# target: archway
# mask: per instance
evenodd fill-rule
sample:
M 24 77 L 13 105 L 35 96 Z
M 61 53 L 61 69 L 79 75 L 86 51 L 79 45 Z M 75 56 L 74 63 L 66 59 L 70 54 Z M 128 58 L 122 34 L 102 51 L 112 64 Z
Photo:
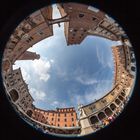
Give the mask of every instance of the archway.
M 14 89 L 12 89 L 9 93 L 14 103 L 15 102 L 19 99 L 19 97 L 18 92 Z
M 121 92 L 121 94 L 124 98 L 125 97 L 125 93 L 123 92 Z
M 118 106 L 120 103 L 121 103 L 119 99 L 116 99 L 115 102 Z
M 90 119 L 91 124 L 95 124 L 100 121 L 98 119 L 96 116 L 92 116 Z
M 110 107 L 113 112 L 116 108 L 116 106 L 113 102 L 110 106 Z
M 30 118 L 31 117 L 33 113 L 30 109 L 29 111 L 28 109 L 27 114 Z
M 108 108 L 107 109 L 106 107 L 105 112 L 107 116 L 111 116 L 112 115 L 112 111 Z
M 118 98 L 122 101 L 124 101 L 124 98 L 123 97 L 119 95 Z
M 102 112 L 101 111 L 98 115 L 98 117 L 101 121 L 102 120 L 107 117 L 106 116 L 103 112 Z

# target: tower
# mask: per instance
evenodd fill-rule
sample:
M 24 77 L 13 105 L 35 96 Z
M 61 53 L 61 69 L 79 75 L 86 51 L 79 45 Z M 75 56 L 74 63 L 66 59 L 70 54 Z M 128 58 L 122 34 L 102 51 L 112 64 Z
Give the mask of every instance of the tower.
M 31 52 L 27 51 L 19 57 L 18 60 L 30 60 L 39 59 L 40 57 L 40 55 L 35 53 L 36 52 Z

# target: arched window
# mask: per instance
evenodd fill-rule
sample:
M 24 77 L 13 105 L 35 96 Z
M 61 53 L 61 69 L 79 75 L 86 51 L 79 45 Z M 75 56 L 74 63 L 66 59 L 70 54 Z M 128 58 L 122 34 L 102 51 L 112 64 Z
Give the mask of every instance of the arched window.
M 122 101 L 125 99 L 121 96 L 118 96 L 118 98 Z
M 113 112 L 116 108 L 116 105 L 112 103 L 110 106 L 111 110 L 113 110 Z
M 108 108 L 107 109 L 106 107 L 105 112 L 107 116 L 111 116 L 112 115 L 112 111 Z
M 84 15 L 85 14 L 81 13 L 79 15 L 80 18 L 84 17 Z
M 116 99 L 115 102 L 118 106 L 120 103 L 121 103 L 119 99 Z
M 92 116 L 90 119 L 91 124 L 95 124 L 100 121 L 98 119 L 96 116 Z
M 98 117 L 101 121 L 102 120 L 107 117 L 106 116 L 103 112 L 102 112 L 101 111 L 98 115 Z
M 31 117 L 33 113 L 30 109 L 29 111 L 28 109 L 27 114 L 30 118 Z
M 136 69 L 133 65 L 131 68 L 132 71 L 135 71 Z
M 124 98 L 125 97 L 125 93 L 123 92 L 121 92 L 121 94 Z
M 12 89 L 9 93 L 14 103 L 15 102 L 17 101 L 19 97 L 18 92 L 14 89 Z

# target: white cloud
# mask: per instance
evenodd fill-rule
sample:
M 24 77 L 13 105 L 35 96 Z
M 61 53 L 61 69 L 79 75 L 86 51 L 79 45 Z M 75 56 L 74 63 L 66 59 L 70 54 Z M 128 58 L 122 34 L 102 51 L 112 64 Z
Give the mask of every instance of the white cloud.
M 94 101 L 95 100 L 97 100 L 101 98 L 107 94 L 112 88 L 112 81 L 110 80 L 100 80 L 96 86 L 96 88 L 91 88 L 85 92 L 85 99 L 87 103 L 90 103 Z
M 38 75 L 40 80 L 45 81 L 45 82 L 48 81 L 48 80 L 50 77 L 49 71 L 51 67 L 50 61 L 44 60 L 46 59 L 42 60 L 44 59 L 40 59 L 38 60 L 34 60 L 33 63 L 33 69 L 37 75 Z
M 96 79 L 87 78 L 87 77 L 78 76 L 77 78 L 76 76 L 76 80 L 82 84 L 85 85 L 92 85 L 98 82 Z
M 46 95 L 47 94 L 42 91 L 38 90 L 34 88 L 31 88 L 30 91 L 30 93 L 33 97 L 35 101 L 44 101 L 46 96 Z
M 58 101 L 54 101 L 52 104 L 52 105 L 56 105 L 54 106 L 59 105 L 59 102 Z
M 98 49 L 100 48 L 96 46 L 96 53 L 99 63 L 100 63 L 104 66 L 108 66 L 109 68 L 113 69 L 113 60 L 112 51 L 111 50 L 107 50 L 111 52 L 106 55 L 104 55 L 104 51 L 100 49 Z M 105 49 L 109 49 L 111 48 L 107 48 Z M 101 45 L 101 47 L 102 47 L 102 46 Z M 109 46 L 108 45 L 108 47 L 109 47 Z
M 86 91 L 83 91 L 83 93 L 78 94 L 79 90 L 75 87 L 74 88 L 69 90 L 68 93 L 70 97 L 69 99 L 71 103 L 72 104 L 76 106 L 80 104 L 86 105 L 90 103 L 94 102 L 94 101 L 99 99 L 106 95 L 112 88 L 112 81 L 110 80 L 99 80 L 96 82 L 96 86 L 90 86 L 89 89 L 88 87 Z
M 54 60 L 52 59 L 49 61 L 52 63 L 54 63 Z

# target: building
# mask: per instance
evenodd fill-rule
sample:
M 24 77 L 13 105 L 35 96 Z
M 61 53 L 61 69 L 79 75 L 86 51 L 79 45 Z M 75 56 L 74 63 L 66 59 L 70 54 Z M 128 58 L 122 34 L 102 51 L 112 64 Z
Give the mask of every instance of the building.
M 29 53 L 27 52 L 26 51 L 35 44 L 44 39 L 53 35 L 53 29 L 52 25 L 49 25 L 48 19 L 52 19 L 52 7 L 50 6 L 46 7 L 45 7 L 35 12 L 30 15 L 18 25 L 18 26 L 10 37 L 9 41 L 7 43 L 4 53 L 4 59 L 8 59 L 12 65 L 13 65 L 15 61 L 21 58 L 24 54 L 25 52 L 25 54 Z
M 72 108 L 58 108 L 55 110 L 43 110 L 36 108 L 35 107 L 34 114 L 34 118 L 32 119 L 38 120 L 36 121 L 42 122 L 49 125 L 60 127 L 76 127 L 77 125 L 77 114 L 74 108 L 75 107 L 70 107 Z M 44 118 L 45 116 L 45 120 Z
M 11 72 L 7 73 L 4 74 L 6 75 L 3 75 L 4 82 L 5 88 L 7 95 L 10 100 L 12 104 L 18 108 L 18 112 L 19 111 L 27 113 L 27 115 L 31 116 L 32 114 L 33 107 L 33 103 L 34 99 L 32 97 L 29 92 L 28 86 L 25 82 L 22 76 L 22 74 L 20 68 L 18 69 L 12 70 Z
M 112 47 L 112 49 L 114 60 L 114 67 L 115 71 L 114 76 L 114 86 L 112 90 L 103 97 L 100 99 L 90 104 L 83 106 L 79 106 L 80 116 L 79 120 L 81 125 L 81 134 L 79 135 L 84 135 L 95 132 L 96 131 L 106 125 L 110 123 L 110 121 L 118 116 L 128 101 L 128 100 L 131 95 L 131 89 L 133 86 L 135 78 L 127 71 L 126 61 L 127 56 L 125 56 L 126 54 L 124 53 L 123 46 L 115 46 L 117 47 Z
M 79 44 L 84 40 L 86 36 L 90 35 L 94 35 L 104 37 L 115 41 L 119 40 L 120 36 L 125 33 L 124 32 L 113 19 L 107 16 L 106 14 L 95 8 L 90 6 L 76 3 L 62 3 L 64 4 L 59 4 L 57 5 L 59 10 L 62 17 L 68 16 L 69 20 L 70 21 L 65 22 L 64 25 L 65 35 L 67 43 L 67 45 Z
M 34 110 L 31 119 L 32 120 L 34 125 L 38 128 L 38 127 L 45 133 L 47 133 L 57 135 L 71 135 L 76 136 L 80 134 L 81 130 L 81 128 L 77 122 L 77 115 L 75 110 L 74 107 L 69 107 L 71 108 L 58 108 L 55 110 L 43 110 L 38 108 L 34 108 Z
M 112 48 L 113 55 L 114 59 L 114 66 L 115 64 L 114 68 L 115 72 L 114 73 L 115 78 L 114 79 L 114 84 L 122 84 L 123 86 L 128 86 L 128 88 L 131 82 L 131 79 L 135 78 L 133 77 L 135 76 L 131 74 L 130 69 L 130 65 L 131 67 L 130 62 L 131 64 L 130 59 L 131 54 L 126 51 L 130 51 L 128 47 L 127 49 L 127 46 L 122 45 L 113 47 Z M 124 84 L 125 82 L 125 85 Z
M 51 6 L 43 8 L 35 12 L 26 18 L 16 29 L 8 42 L 4 53 L 3 64 L 3 77 L 4 81 L 5 89 L 7 93 L 8 97 L 14 106 L 21 112 L 26 115 L 24 117 L 31 121 L 35 126 L 41 128 L 45 132 L 53 134 L 83 135 L 95 132 L 96 131 L 105 125 L 109 124 L 111 118 L 115 118 L 122 110 L 129 98 L 131 93 L 131 89 L 133 85 L 134 81 L 136 68 L 135 63 L 135 59 L 131 44 L 127 39 L 122 40 L 122 35 L 124 35 L 124 32 L 113 19 L 109 17 L 105 14 L 97 9 L 91 6 L 73 3 L 65 3 L 63 4 L 57 4 L 58 8 L 62 17 L 61 19 L 52 20 L 52 8 Z M 79 121 L 74 107 L 66 108 L 56 108 L 56 110 L 44 110 L 37 108 L 33 105 L 33 99 L 29 92 L 28 86 L 23 79 L 22 74 L 20 69 L 13 70 L 12 66 L 16 60 L 30 60 L 39 59 L 40 57 L 37 53 L 26 51 L 36 43 L 40 41 L 45 38 L 52 36 L 53 34 L 52 24 L 58 23 L 64 21 L 64 28 L 66 40 L 68 45 L 79 44 L 89 35 L 95 35 L 107 38 L 116 41 L 120 40 L 124 43 L 121 45 L 112 47 L 112 51 L 114 59 L 114 84 L 113 89 L 100 99 L 90 104 L 82 106 L 82 105 L 79 106 L 80 116 Z M 29 115 L 30 119 L 27 117 Z
M 35 53 L 36 52 L 32 52 L 26 51 L 25 53 L 18 58 L 18 60 L 33 60 L 41 58 L 40 57 L 40 55 Z

